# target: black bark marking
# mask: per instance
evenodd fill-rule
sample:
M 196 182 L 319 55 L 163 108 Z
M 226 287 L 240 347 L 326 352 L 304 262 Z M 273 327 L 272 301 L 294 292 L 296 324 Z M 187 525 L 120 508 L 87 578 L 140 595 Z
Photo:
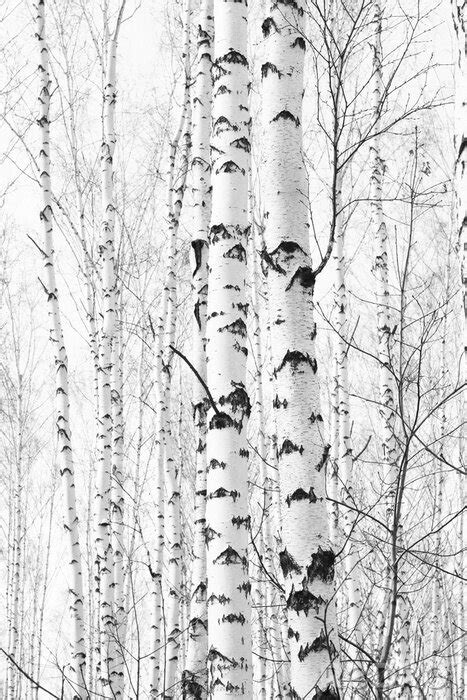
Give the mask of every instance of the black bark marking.
M 286 288 L 287 291 L 292 287 L 293 283 L 297 280 L 302 287 L 309 289 L 314 289 L 315 280 L 315 276 L 312 267 L 307 266 L 297 268 L 290 281 Z
M 210 232 L 211 240 L 214 244 L 220 240 L 228 239 L 233 237 L 232 236 L 227 229 L 223 224 L 217 224 L 212 226 L 211 227 Z
M 207 467 L 207 471 L 208 471 L 212 469 L 225 469 L 227 465 L 226 464 L 225 462 L 217 460 L 218 459 L 212 458 L 214 459 L 211 459 Z
M 222 487 L 220 487 L 208 495 L 210 499 L 220 498 L 231 497 L 234 502 L 240 495 L 239 491 L 234 490 L 230 491 Z
M 284 577 L 286 578 L 292 573 L 301 574 L 301 568 L 291 554 L 285 549 L 279 553 L 279 558 L 280 564 Z
M 313 372 L 316 373 L 317 369 L 317 362 L 315 358 L 311 358 L 307 353 L 303 353 L 297 350 L 294 351 L 288 350 L 278 368 L 274 370 L 275 377 L 283 369 L 286 364 L 290 364 L 293 372 L 296 372 L 301 364 L 309 364 Z
M 272 122 L 279 121 L 280 119 L 293 121 L 297 127 L 300 125 L 300 120 L 299 118 L 294 116 L 289 110 L 281 110 L 272 120 Z
M 276 32 L 277 30 L 277 26 L 273 18 L 271 17 L 267 17 L 263 22 L 261 26 L 263 35 L 264 37 L 268 37 L 270 34 L 273 27 Z
M 221 554 L 212 561 L 216 564 L 227 565 L 240 564 L 246 567 L 247 561 L 246 557 L 242 557 L 237 551 L 230 546 L 228 546 Z
M 218 403 L 222 406 L 228 403 L 234 413 L 241 411 L 243 415 L 249 416 L 251 411 L 251 405 L 248 394 L 243 386 L 238 386 L 229 394 L 220 398 Z
M 238 259 L 239 261 L 244 262 L 246 259 L 246 253 L 245 249 L 242 244 L 238 243 L 224 253 L 223 257 L 226 258 Z
M 293 610 L 298 614 L 302 611 L 306 617 L 311 609 L 317 614 L 320 608 L 325 602 L 321 596 L 315 596 L 308 590 L 303 588 L 298 590 L 296 590 L 293 586 L 287 602 L 287 606 L 289 610 Z
M 232 418 L 228 414 L 224 412 L 219 412 L 214 415 L 211 419 L 209 423 L 209 429 L 223 429 L 234 426 L 234 422 Z
M 295 638 L 295 639 L 298 643 L 300 636 L 298 631 L 294 631 L 290 626 L 288 629 L 287 635 L 289 639 Z
M 236 139 L 231 142 L 231 146 L 243 150 L 248 153 L 251 151 L 251 145 L 249 140 L 245 137 L 240 137 L 242 138 Z
M 215 594 L 211 594 L 207 601 L 207 604 L 212 604 L 215 600 L 219 605 L 224 605 L 229 603 L 231 599 L 223 594 L 219 595 L 219 596 Z
M 334 575 L 334 571 L 335 555 L 333 551 L 329 550 L 324 550 L 319 546 L 316 553 L 312 554 L 311 564 L 307 568 L 307 579 L 310 584 L 315 580 L 319 580 L 328 583 L 332 582 Z
M 198 676 L 202 676 L 205 671 L 201 672 L 197 675 L 190 671 L 185 669 L 182 676 L 182 684 L 183 698 L 191 698 L 194 700 L 202 700 L 205 695 L 205 686 L 198 681 Z
M 245 174 L 245 170 L 239 166 L 234 161 L 230 160 L 225 162 L 217 169 L 217 173 L 226 172 L 224 173 L 228 173 L 241 172 L 244 176 Z
M 244 592 L 247 598 L 249 597 L 251 590 L 251 584 L 248 580 L 237 586 L 237 588 L 240 592 Z
M 326 444 L 324 447 L 322 455 L 320 460 L 316 466 L 315 468 L 319 473 L 326 463 L 327 462 L 331 446 L 329 445 L 331 444 Z
M 231 519 L 232 524 L 239 528 L 244 525 L 247 529 L 248 528 L 250 524 L 250 516 L 240 517 L 241 516 L 236 516 Z
M 216 537 L 220 537 L 220 533 L 219 533 L 212 528 L 210 527 L 206 527 L 205 530 L 205 540 L 207 547 L 211 541 Z
M 245 322 L 241 319 L 238 319 L 233 322 L 219 329 L 219 332 L 229 332 L 235 335 L 238 335 L 244 338 L 247 336 L 247 330 Z
M 291 454 L 294 452 L 299 452 L 300 455 L 303 454 L 304 449 L 302 445 L 299 446 L 288 439 L 285 439 L 282 444 L 278 452 L 279 457 L 283 454 Z
M 310 700 L 339 700 L 339 695 L 333 686 L 330 685 L 322 691 L 318 686 L 315 690 L 315 693 Z
M 194 253 L 195 259 L 195 268 L 193 272 L 193 276 L 195 276 L 200 268 L 202 261 L 202 255 L 203 247 L 206 246 L 206 241 L 199 239 L 197 239 L 192 241 L 192 248 Z
M 298 47 L 303 50 L 305 51 L 306 48 L 305 41 L 302 36 L 298 36 L 292 44 L 292 48 Z
M 309 417 L 310 422 L 313 424 L 316 422 L 323 422 L 323 419 L 321 414 L 319 413 L 313 413 L 313 411 Z
M 276 65 L 268 61 L 261 66 L 261 75 L 263 79 L 267 77 L 268 73 L 278 74 L 277 75 L 280 80 L 282 74 L 279 70 Z
M 317 502 L 317 497 L 312 486 L 309 491 L 307 492 L 301 488 L 296 489 L 293 493 L 288 495 L 285 500 L 289 508 L 292 502 L 298 502 L 304 500 L 308 500 L 309 504 Z
M 221 128 L 227 130 L 238 131 L 238 126 L 231 123 L 229 119 L 223 115 L 222 115 L 217 118 L 213 124 L 213 131 L 215 132 Z
M 222 619 L 223 622 L 233 623 L 235 622 L 244 625 L 246 620 L 242 613 L 235 614 L 237 613 L 230 613 L 228 614 L 223 616 Z
M 243 65 L 248 67 L 248 62 L 246 57 L 242 54 L 232 49 L 223 56 L 218 58 L 217 61 L 218 63 L 223 62 Z
M 282 406 L 285 410 L 287 407 L 288 403 L 286 399 L 284 398 L 281 402 L 277 394 L 276 395 L 273 402 L 273 407 L 277 409 L 281 407 Z

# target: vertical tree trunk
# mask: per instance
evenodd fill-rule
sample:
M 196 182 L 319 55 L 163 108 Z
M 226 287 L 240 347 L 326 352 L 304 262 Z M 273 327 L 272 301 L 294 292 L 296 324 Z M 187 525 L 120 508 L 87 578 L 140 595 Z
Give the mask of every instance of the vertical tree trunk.
M 265 61 L 262 66 L 263 168 L 265 238 L 264 265 L 267 270 L 271 319 L 272 357 L 277 391 L 274 401 L 276 417 L 284 547 L 280 559 L 285 581 L 290 642 L 292 695 L 296 698 L 338 697 L 336 678 L 332 667 L 337 641 L 333 583 L 335 555 L 330 545 L 325 498 L 324 468 L 329 448 L 323 445 L 322 424 L 316 375 L 317 367 L 314 344 L 316 326 L 313 320 L 313 297 L 314 275 L 311 265 L 307 203 L 307 182 L 303 163 L 301 121 L 305 43 L 303 37 L 303 6 L 300 0 L 269 2 L 262 26 L 265 45 Z
M 248 449 L 246 431 L 250 402 L 246 388 L 246 256 L 249 231 L 248 208 L 249 133 L 247 35 L 247 4 L 245 0 L 214 0 L 215 43 L 212 150 L 212 213 L 209 246 L 209 278 L 207 332 L 207 374 L 208 384 L 218 409 L 211 407 L 208 414 L 206 540 L 207 546 L 209 678 L 208 695 L 214 700 L 232 697 L 251 697 L 251 652 L 248 566 L 247 551 L 249 525 L 248 506 Z
M 386 512 L 385 516 L 387 523 L 391 524 L 397 475 L 396 470 L 396 458 L 394 393 L 392 376 L 390 372 L 390 345 L 391 341 L 389 307 L 388 250 L 387 231 L 382 202 L 382 184 L 385 166 L 380 151 L 380 140 L 377 135 L 373 140 L 370 150 L 371 166 L 370 190 L 372 231 L 375 243 L 374 273 L 376 278 L 378 351 L 379 365 L 379 412 L 381 417 L 382 437 L 381 447 L 382 451 L 382 472 L 379 476 L 382 484 L 383 500 Z M 374 42 L 373 67 L 374 82 L 373 89 L 373 117 L 375 130 L 379 122 L 383 96 L 381 35 L 382 31 L 382 11 L 380 0 L 373 2 L 373 16 L 375 29 Z M 388 565 L 383 578 L 383 590 L 379 604 L 376 623 L 377 653 L 382 649 L 384 633 L 388 612 L 389 601 L 390 571 Z
M 99 340 L 98 372 L 99 382 L 98 432 L 97 440 L 98 456 L 95 513 L 96 543 L 96 587 L 100 604 L 100 663 L 98 676 L 103 692 L 109 690 L 115 697 L 121 697 L 117 668 L 121 669 L 121 662 L 116 659 L 122 654 L 115 641 L 116 623 L 114 600 L 114 560 L 112 546 L 111 503 L 113 438 L 112 405 L 112 347 L 115 342 L 118 292 L 117 287 L 115 237 L 114 170 L 113 160 L 116 140 L 115 127 L 117 43 L 125 1 L 120 8 L 114 32 L 109 40 L 103 99 L 103 137 L 100 156 L 101 172 L 102 221 L 99 248 L 101 269 L 102 299 L 102 324 Z
M 193 341 L 193 364 L 205 382 L 206 380 L 206 330 L 208 279 L 208 241 L 211 211 L 211 182 L 210 147 L 212 84 L 211 71 L 212 67 L 213 15 L 213 0 L 203 0 L 200 5 L 198 27 L 196 70 L 193 87 L 193 118 L 191 162 L 193 227 L 192 250 L 192 280 L 194 296 Z M 183 676 L 184 698 L 206 699 L 207 687 L 207 597 L 205 532 L 206 516 L 206 470 L 207 398 L 200 382 L 195 378 L 193 388 L 193 417 L 195 430 L 196 460 L 193 561 L 188 632 L 189 632 L 186 664 Z
M 346 578 L 344 586 L 348 608 L 347 623 L 348 634 L 357 646 L 348 648 L 347 652 L 351 660 L 349 679 L 352 697 L 361 697 L 365 691 L 358 652 L 358 648 L 362 646 L 361 621 L 361 594 L 359 580 L 359 563 L 356 548 L 352 541 L 356 519 L 353 492 L 353 461 L 350 432 L 350 417 L 348 367 L 348 347 L 346 339 L 348 335 L 347 301 L 345 270 L 344 227 L 342 219 L 342 178 L 338 176 L 336 203 L 336 236 L 334 250 L 336 270 L 335 293 L 336 325 L 337 404 L 338 422 L 338 472 L 341 477 L 341 490 L 343 507 L 344 561 Z
M 48 311 L 50 323 L 50 339 L 54 353 L 56 373 L 56 417 L 58 448 L 61 462 L 60 467 L 65 499 L 65 529 L 68 535 L 69 551 L 69 583 L 70 615 L 72 624 L 70 678 L 73 690 L 73 698 L 85 697 L 81 690 L 85 683 L 85 640 L 81 551 L 80 547 L 74 477 L 74 469 L 69 416 L 68 362 L 62 328 L 54 261 L 52 197 L 51 192 L 49 126 L 50 84 L 48 53 L 45 32 L 45 7 L 44 0 L 39 0 L 37 4 L 36 33 L 39 44 L 39 67 L 40 89 L 39 94 L 40 116 L 38 120 L 41 138 L 41 148 L 39 156 L 39 165 L 42 205 L 40 216 L 43 228 L 43 250 L 45 261 L 45 281 L 43 285 L 47 295 Z

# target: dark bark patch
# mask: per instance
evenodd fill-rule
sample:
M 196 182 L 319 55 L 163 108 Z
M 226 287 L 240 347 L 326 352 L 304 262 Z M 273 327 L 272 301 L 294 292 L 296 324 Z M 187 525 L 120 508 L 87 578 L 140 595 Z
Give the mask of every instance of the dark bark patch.
M 292 555 L 285 549 L 279 553 L 279 557 L 280 565 L 285 579 L 292 573 L 301 574 L 301 568 Z
M 245 176 L 245 170 L 239 166 L 233 160 L 228 160 L 223 163 L 217 170 L 217 174 L 223 172 L 228 173 L 241 172 Z
M 227 413 L 223 412 L 219 412 L 214 414 L 211 419 L 209 425 L 209 429 L 223 429 L 234 426 L 234 422 L 232 418 Z
M 300 285 L 304 288 L 313 290 L 315 281 L 315 276 L 312 267 L 307 266 L 297 268 L 290 281 L 286 288 L 287 291 L 291 288 L 295 281 L 298 281 Z
M 201 672 L 196 675 L 192 672 L 185 669 L 183 672 L 182 683 L 183 698 L 190 698 L 193 700 L 202 700 L 205 696 L 205 685 L 199 682 L 199 680 L 206 672 Z
M 212 528 L 210 527 L 206 527 L 205 530 L 205 540 L 207 547 L 211 541 L 216 538 L 220 536 L 220 533 L 219 533 Z
M 277 74 L 278 78 L 280 79 L 282 74 L 279 70 L 276 65 L 270 62 L 267 62 L 261 65 L 261 75 L 263 79 L 266 78 L 269 73 Z
M 294 443 L 289 439 L 285 439 L 282 444 L 278 452 L 279 456 L 282 456 L 282 454 L 291 454 L 298 451 L 300 455 L 303 454 L 304 449 L 302 445 L 298 445 Z
M 208 466 L 207 467 L 207 471 L 215 469 L 225 469 L 227 465 L 226 464 L 225 462 L 217 460 L 218 459 L 212 458 L 214 459 L 211 459 Z
M 249 597 L 251 590 L 251 583 L 248 581 L 244 581 L 243 583 L 236 587 L 240 592 L 244 592 L 247 598 Z
M 210 499 L 220 498 L 231 497 L 234 502 L 240 496 L 239 492 L 235 490 L 229 491 L 223 487 L 219 487 L 219 488 L 212 492 L 209 496 Z
M 219 130 L 227 130 L 238 131 L 238 126 L 231 123 L 229 119 L 223 115 L 222 115 L 217 118 L 213 124 L 213 131 L 216 132 Z
M 290 364 L 292 371 L 296 372 L 301 364 L 309 364 L 314 374 L 317 370 L 317 362 L 315 358 L 311 358 L 308 354 L 297 350 L 288 350 L 284 356 L 280 365 L 273 371 L 276 376 L 283 369 L 285 365 Z
M 299 118 L 294 116 L 289 110 L 282 110 L 272 119 L 272 123 L 281 120 L 288 120 L 294 122 L 297 127 L 300 125 L 300 120 Z
M 251 145 L 249 140 L 245 137 L 240 137 L 242 138 L 236 139 L 231 142 L 231 146 L 243 150 L 248 153 L 251 151 Z
M 312 486 L 308 492 L 301 488 L 296 489 L 293 493 L 289 494 L 285 500 L 289 508 L 291 503 L 306 500 L 310 503 L 316 503 L 317 497 Z
M 235 321 L 219 329 L 219 332 L 229 332 L 235 335 L 238 335 L 245 338 L 247 334 L 247 330 L 245 322 L 243 319 L 236 319 Z
M 261 26 L 263 35 L 264 37 L 268 37 L 270 34 L 273 28 L 276 32 L 277 30 L 277 26 L 273 18 L 271 17 L 267 17 L 263 22 Z
M 244 415 L 249 416 L 251 412 L 251 404 L 247 392 L 243 386 L 238 386 L 228 395 L 220 398 L 218 403 L 222 406 L 226 404 L 229 404 L 233 413 L 241 412 Z
M 316 422 L 323 422 L 323 419 L 321 414 L 319 413 L 313 413 L 313 411 L 309 417 L 310 422 L 313 424 Z
M 236 516 L 231 519 L 232 524 L 239 528 L 242 526 L 246 527 L 248 530 L 248 528 L 250 524 L 250 516 L 240 517 L 241 516 Z
M 219 556 L 214 559 L 213 563 L 223 565 L 232 565 L 239 564 L 246 567 L 247 562 L 246 557 L 242 557 L 237 551 L 230 546 L 228 546 Z
M 273 403 L 273 407 L 277 409 L 281 408 L 279 407 L 287 408 L 288 403 L 286 399 L 285 398 L 281 401 L 279 398 L 277 394 L 276 393 Z
M 289 639 L 290 639 L 294 638 L 298 643 L 300 636 L 298 631 L 294 631 L 290 626 L 288 629 L 287 635 Z
M 292 44 L 292 48 L 296 48 L 297 47 L 305 51 L 306 48 L 305 41 L 301 36 L 296 37 L 296 38 Z
M 246 259 L 246 253 L 245 249 L 242 244 L 238 243 L 224 253 L 223 257 L 226 258 L 238 259 L 240 262 L 244 262 Z
M 232 238 L 232 236 L 227 229 L 223 224 L 217 224 L 212 226 L 211 225 L 210 234 L 211 238 L 211 242 L 215 243 L 221 240 Z
M 307 579 L 310 584 L 315 580 L 320 580 L 327 583 L 333 582 L 334 574 L 335 553 L 330 550 L 323 550 L 320 546 L 318 549 L 312 556 L 311 564 L 307 568 Z
M 231 599 L 223 594 L 218 596 L 219 595 L 211 594 L 207 601 L 207 604 L 211 604 L 215 602 L 216 602 L 221 605 L 225 605 L 229 603 Z
M 240 613 L 229 613 L 228 615 L 224 615 L 222 618 L 223 623 L 224 622 L 233 623 L 238 623 L 242 625 L 244 625 L 246 620 L 245 619 L 244 615 Z
M 310 700 L 339 700 L 339 695 L 333 686 L 329 685 L 328 687 L 323 690 L 317 687 L 313 696 Z
M 241 65 L 248 66 L 248 62 L 246 57 L 242 54 L 232 49 L 223 56 L 217 59 L 218 62 L 224 62 L 232 64 L 237 64 Z
M 325 602 L 321 596 L 316 596 L 306 589 L 295 590 L 293 587 L 292 590 L 287 601 L 287 606 L 289 610 L 292 610 L 298 614 L 302 611 L 307 616 L 311 609 L 317 614 L 320 608 Z
M 326 444 L 324 447 L 322 455 L 319 462 L 318 463 L 315 467 L 316 471 L 320 472 L 326 463 L 327 462 L 330 450 L 330 444 Z
M 203 247 L 207 245 L 205 240 L 197 239 L 192 241 L 192 248 L 194 253 L 195 259 L 195 268 L 193 272 L 193 276 L 195 276 L 200 268 L 202 261 L 202 255 Z

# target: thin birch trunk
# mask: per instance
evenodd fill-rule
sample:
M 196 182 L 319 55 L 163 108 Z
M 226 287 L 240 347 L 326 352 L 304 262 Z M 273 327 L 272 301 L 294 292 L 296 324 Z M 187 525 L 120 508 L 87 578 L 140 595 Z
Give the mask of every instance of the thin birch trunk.
M 313 297 L 314 275 L 311 265 L 307 200 L 307 182 L 303 162 L 301 121 L 305 43 L 303 37 L 303 6 L 302 1 L 270 2 L 262 26 L 264 39 L 265 61 L 262 66 L 263 168 L 265 240 L 264 263 L 267 270 L 271 319 L 271 347 L 277 394 L 274 400 L 276 417 L 282 514 L 283 549 L 280 558 L 285 581 L 290 643 L 292 694 L 294 698 L 338 697 L 336 677 L 333 668 L 337 642 L 333 581 L 335 556 L 330 544 L 325 499 L 324 467 L 329 449 L 323 445 L 322 425 L 316 376 L 317 368 L 314 344 L 316 325 L 313 321 Z
M 379 411 L 381 419 L 382 437 L 381 447 L 382 451 L 382 472 L 379 477 L 383 487 L 383 500 L 385 507 L 387 524 L 391 524 L 397 476 L 396 469 L 395 412 L 393 379 L 390 370 L 391 357 L 390 353 L 391 339 L 390 312 L 389 304 L 388 245 L 387 230 L 382 201 L 382 185 L 385 167 L 381 154 L 380 139 L 377 135 L 373 140 L 370 150 L 371 166 L 370 193 L 371 222 L 375 248 L 374 271 L 376 279 L 378 349 L 379 367 Z M 373 20 L 375 29 L 373 63 L 373 117 L 376 130 L 380 119 L 383 95 L 381 34 L 382 30 L 382 9 L 380 0 L 373 2 Z M 379 604 L 376 623 L 377 653 L 382 649 L 384 633 L 388 614 L 389 599 L 388 592 L 390 584 L 390 570 L 387 566 L 384 576 L 382 599 Z
M 100 633 L 99 644 L 100 659 L 98 675 L 102 691 L 109 690 L 115 697 L 121 697 L 118 672 L 121 667 L 121 651 L 115 643 L 116 623 L 114 604 L 114 560 L 112 548 L 111 505 L 113 438 L 112 405 L 112 347 L 116 337 L 117 299 L 117 286 L 115 240 L 114 166 L 113 160 L 116 140 L 115 125 L 117 43 L 125 1 L 123 1 L 117 19 L 115 30 L 109 41 L 103 100 L 103 137 L 100 156 L 101 172 L 102 222 L 99 248 L 102 280 L 102 325 L 99 341 L 98 356 L 99 396 L 97 445 L 98 457 L 95 509 L 96 557 L 96 587 L 99 598 Z
M 38 120 L 41 138 L 41 148 L 39 156 L 39 174 L 42 198 L 42 209 L 39 215 L 43 226 L 43 243 L 42 248 L 45 260 L 45 281 L 43 285 L 46 292 L 50 325 L 50 339 L 54 353 L 56 373 L 56 419 L 58 447 L 61 463 L 60 468 L 65 500 L 65 529 L 68 535 L 69 553 L 69 584 L 70 614 L 72 627 L 71 644 L 70 680 L 73 698 L 85 697 L 81 690 L 85 684 L 85 662 L 86 658 L 83 601 L 82 567 L 74 477 L 74 469 L 69 414 L 68 364 L 62 328 L 55 269 L 53 239 L 53 220 L 50 169 L 49 116 L 50 94 L 50 84 L 48 52 L 45 33 L 45 7 L 44 0 L 39 0 L 36 7 L 36 34 L 39 44 L 39 67 L 40 89 L 39 94 L 40 116 Z
M 209 245 L 209 277 L 207 331 L 207 377 L 209 387 L 217 407 L 210 406 L 208 414 L 206 531 L 208 596 L 208 696 L 214 700 L 252 696 L 251 665 L 251 620 L 247 549 L 249 528 L 248 501 L 248 448 L 246 428 L 250 410 L 250 402 L 246 387 L 246 260 L 249 230 L 248 210 L 249 134 L 247 34 L 247 5 L 245 0 L 214 0 L 214 78 L 212 148 L 212 212 Z
M 206 330 L 208 279 L 208 239 L 211 213 L 210 140 L 212 91 L 212 76 L 213 6 L 213 0 L 203 0 L 199 9 L 197 52 L 197 69 L 193 85 L 193 116 L 191 176 L 193 180 L 192 195 L 193 216 L 192 261 L 192 280 L 194 295 L 193 343 L 193 364 L 202 378 L 206 382 Z M 183 678 L 184 698 L 203 699 L 207 695 L 207 597 L 205 532 L 206 518 L 206 472 L 207 398 L 201 385 L 196 378 L 193 388 L 193 417 L 195 429 L 196 461 L 193 561 L 187 658 Z

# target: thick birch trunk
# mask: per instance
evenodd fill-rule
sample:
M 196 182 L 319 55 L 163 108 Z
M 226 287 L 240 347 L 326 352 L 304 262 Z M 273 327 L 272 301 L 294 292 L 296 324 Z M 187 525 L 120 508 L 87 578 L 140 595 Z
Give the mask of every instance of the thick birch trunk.
M 69 416 L 68 362 L 62 329 L 54 262 L 52 198 L 51 193 L 49 127 L 50 83 L 48 54 L 45 33 L 45 7 L 44 0 L 37 2 L 36 33 L 39 44 L 39 66 L 40 88 L 39 96 L 40 116 L 38 120 L 41 136 L 41 148 L 39 156 L 39 167 L 42 198 L 42 208 L 40 215 L 43 227 L 43 249 L 45 260 L 45 281 L 44 285 L 47 295 L 48 311 L 50 323 L 50 338 L 54 352 L 56 372 L 56 418 L 58 447 L 61 463 L 60 468 L 65 498 L 65 517 L 64 526 L 68 535 L 69 551 L 69 588 L 70 610 L 72 624 L 70 678 L 73 689 L 73 698 L 85 697 L 81 690 L 85 684 L 85 638 L 83 604 L 82 568 L 74 478 L 74 469 Z
M 248 206 L 249 133 L 247 35 L 247 8 L 245 0 L 214 0 L 215 43 L 212 150 L 212 213 L 209 247 L 209 275 L 207 337 L 207 372 L 208 384 L 218 409 L 211 407 L 208 414 L 206 538 L 207 547 L 209 676 L 208 695 L 214 700 L 232 697 L 251 697 L 250 583 L 248 579 L 247 547 L 249 526 L 248 505 L 248 448 L 246 430 L 251 404 L 246 389 L 246 256 L 249 231 Z
M 262 26 L 265 43 L 265 61 L 262 66 L 263 168 L 265 238 L 264 265 L 268 273 L 272 355 L 277 391 L 274 401 L 276 416 L 284 550 L 279 554 L 285 581 L 290 642 L 292 695 L 296 698 L 338 697 L 332 666 L 337 644 L 336 621 L 333 598 L 334 554 L 330 545 L 325 498 L 324 467 L 329 449 L 323 445 L 314 341 L 317 329 L 313 321 L 313 296 L 314 276 L 311 265 L 307 203 L 307 182 L 303 163 L 301 121 L 305 43 L 303 37 L 303 7 L 301 1 L 282 1 L 270 3 Z
M 192 250 L 192 280 L 194 296 L 193 341 L 193 364 L 204 381 L 206 381 L 206 328 L 208 281 L 208 240 L 211 212 L 210 139 L 212 91 L 212 65 L 211 48 L 213 37 L 213 0 L 203 0 L 199 12 L 197 48 L 197 65 L 193 88 L 193 101 L 192 158 L 191 162 L 193 227 Z M 195 430 L 196 462 L 193 561 L 188 632 L 189 632 L 186 664 L 183 676 L 183 688 L 185 698 L 201 699 L 207 696 L 207 596 L 205 532 L 206 516 L 206 470 L 207 400 L 204 389 L 196 378 L 193 389 L 193 417 Z

